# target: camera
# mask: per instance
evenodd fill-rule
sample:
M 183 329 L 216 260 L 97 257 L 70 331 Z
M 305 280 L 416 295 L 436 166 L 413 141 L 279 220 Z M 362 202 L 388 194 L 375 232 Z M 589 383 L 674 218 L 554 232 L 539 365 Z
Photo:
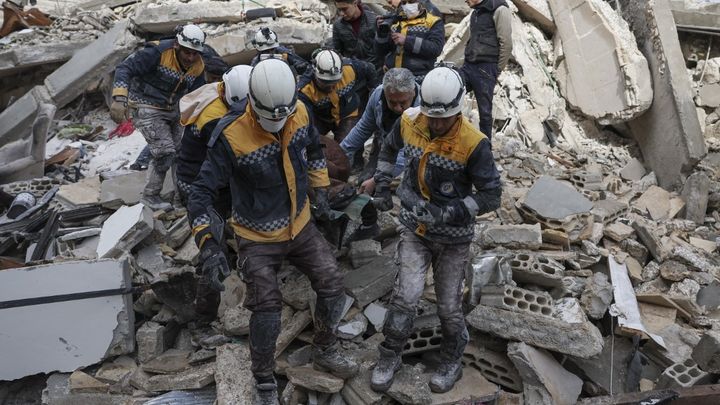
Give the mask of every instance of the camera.
M 378 37 L 383 38 L 387 37 L 390 33 L 391 29 L 391 26 L 397 22 L 401 19 L 400 15 L 396 13 L 387 13 L 389 14 L 382 15 L 379 19 L 380 21 L 378 25 Z

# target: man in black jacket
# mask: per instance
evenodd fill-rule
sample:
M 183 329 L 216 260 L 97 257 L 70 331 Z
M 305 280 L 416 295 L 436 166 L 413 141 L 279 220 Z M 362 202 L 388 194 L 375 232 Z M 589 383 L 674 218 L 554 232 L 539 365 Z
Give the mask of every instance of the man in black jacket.
M 374 43 L 377 26 L 376 22 L 377 16 L 369 7 L 361 3 L 360 0 L 336 0 L 335 3 L 337 10 L 338 17 L 333 24 L 333 48 L 342 56 L 366 61 L 378 68 L 382 65 L 376 56 L 374 48 Z
M 499 75 L 506 66 L 512 53 L 512 14 L 505 0 L 466 0 L 466 4 L 473 9 L 470 25 L 470 37 L 465 49 L 465 62 L 461 70 L 468 86 L 474 92 L 478 105 L 480 122 L 479 129 L 490 139 L 492 135 L 492 102 L 494 89 Z

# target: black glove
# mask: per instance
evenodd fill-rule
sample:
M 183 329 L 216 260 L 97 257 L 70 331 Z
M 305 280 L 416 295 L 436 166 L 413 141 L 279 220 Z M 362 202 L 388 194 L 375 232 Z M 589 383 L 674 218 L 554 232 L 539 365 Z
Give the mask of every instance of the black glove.
M 388 211 L 393 208 L 392 195 L 389 184 L 385 182 L 376 182 L 375 191 L 373 195 L 373 204 L 378 210 L 383 211 Z
M 328 190 L 324 188 L 314 188 L 315 196 L 313 207 L 314 217 L 319 220 L 329 220 L 331 210 L 328 198 Z
M 454 199 L 449 202 L 443 211 L 443 219 L 446 224 L 455 225 L 459 225 L 464 224 L 471 220 L 474 215 L 472 217 L 466 204 L 463 200 L 459 199 Z
M 212 239 L 208 239 L 203 245 L 201 253 L 202 267 L 202 277 L 204 282 L 207 283 L 210 289 L 217 292 L 224 291 L 225 288 L 220 279 L 220 275 L 227 277 L 230 273 L 230 269 L 225 255 L 218 244 Z
M 427 226 L 436 226 L 442 224 L 444 221 L 443 216 L 444 212 L 442 208 L 430 202 L 421 199 L 413 208 L 412 215 L 418 222 Z

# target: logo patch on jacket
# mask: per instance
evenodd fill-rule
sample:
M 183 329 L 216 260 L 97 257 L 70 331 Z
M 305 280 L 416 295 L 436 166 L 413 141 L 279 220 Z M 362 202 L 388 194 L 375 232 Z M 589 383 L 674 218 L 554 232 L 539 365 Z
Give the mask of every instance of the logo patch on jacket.
M 453 183 L 448 181 L 449 182 L 443 182 L 440 187 L 440 189 L 441 193 L 447 196 L 451 196 L 454 192 L 455 191 Z

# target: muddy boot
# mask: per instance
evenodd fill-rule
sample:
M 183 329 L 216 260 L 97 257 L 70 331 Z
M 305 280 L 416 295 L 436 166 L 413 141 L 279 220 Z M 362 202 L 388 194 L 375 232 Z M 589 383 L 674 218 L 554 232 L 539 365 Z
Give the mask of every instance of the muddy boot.
M 391 349 L 384 347 L 382 344 L 378 347 L 380 354 L 378 361 L 375 367 L 373 368 L 371 378 L 371 388 L 377 392 L 386 392 L 392 385 L 395 373 L 402 367 L 402 359 L 399 353 Z
M 157 195 L 151 195 L 147 196 L 143 196 L 140 201 L 142 203 L 153 211 L 169 211 L 173 209 L 172 204 L 164 201 Z
M 323 349 L 318 347 L 313 347 L 313 368 L 322 371 L 328 371 L 335 376 L 340 378 L 345 379 L 355 376 L 359 372 L 359 367 L 357 363 L 345 355 L 339 352 L 336 343 L 329 347 Z
M 327 370 L 337 377 L 345 379 L 355 375 L 359 369 L 358 365 L 352 360 L 338 351 L 336 331 L 340 321 L 345 301 L 345 297 L 343 293 L 335 296 L 317 298 L 315 314 L 315 335 L 313 341 L 313 366 L 318 369 L 323 370 Z
M 431 377 L 429 384 L 431 391 L 437 393 L 444 393 L 450 391 L 454 385 L 462 376 L 463 367 L 460 360 L 443 360 Z
M 256 397 L 253 403 L 255 405 L 279 405 L 277 385 L 273 377 L 267 381 L 263 382 L 256 382 Z

